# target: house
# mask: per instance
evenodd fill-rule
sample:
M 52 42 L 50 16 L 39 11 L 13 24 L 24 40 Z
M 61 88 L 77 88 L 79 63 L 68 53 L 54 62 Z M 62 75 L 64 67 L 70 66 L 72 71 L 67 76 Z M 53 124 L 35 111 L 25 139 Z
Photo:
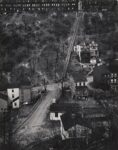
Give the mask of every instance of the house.
M 88 91 L 87 84 L 87 80 L 85 76 L 82 72 L 74 72 L 73 75 L 74 80 L 76 85 L 75 86 L 75 99 L 79 100 L 77 99 L 81 100 L 85 99 L 86 101 L 88 98 Z
M 109 65 L 108 67 L 109 71 L 109 73 L 104 75 L 107 82 L 111 90 L 115 92 L 118 92 L 118 59 L 117 58 L 113 60 L 112 60 Z
M 81 43 L 80 44 L 80 45 L 75 46 L 75 50 L 74 51 L 78 54 L 80 62 L 85 63 L 90 63 L 90 53 L 89 48 L 87 44 L 88 43 L 83 42 Z
M 81 62 L 84 63 L 90 63 L 90 52 L 87 50 L 83 50 L 85 51 L 81 51 Z
M 60 126 L 61 131 L 61 135 L 63 140 L 71 138 L 71 139 L 74 138 L 79 138 L 80 140 L 80 138 L 88 140 L 89 135 L 92 133 L 91 127 L 90 126 L 86 120 L 79 115 L 75 113 L 66 113 L 62 115 L 61 118 L 61 128 Z
M 97 129 L 104 129 L 104 131 L 99 134 L 104 135 L 109 134 L 109 132 L 108 132 L 111 126 L 111 116 L 105 112 L 106 111 L 101 108 L 84 108 L 82 112 L 80 113 L 72 112 L 68 112 L 61 115 L 61 133 L 62 139 L 73 138 L 83 138 L 87 140 L 88 142 L 88 137 L 92 134 L 94 133 L 97 135 L 97 133 L 95 133 L 97 131 Z M 84 114 L 82 115 L 81 113 L 82 113 Z
M 20 86 L 18 87 L 12 86 L 7 89 L 8 99 L 12 104 L 12 108 L 17 109 L 22 105 L 25 104 L 29 104 L 31 101 L 31 87 L 29 86 Z
M 88 90 L 87 86 L 76 86 L 75 97 L 76 100 L 87 100 L 88 98 Z
M 99 57 L 98 44 L 94 41 L 92 41 L 89 45 L 90 53 L 91 57 L 97 57 L 95 58 Z
M 110 131 L 112 119 L 110 114 L 106 112 L 103 108 L 99 107 L 100 108 L 84 108 L 83 113 L 83 115 L 84 119 L 88 121 L 91 125 L 92 129 L 92 133 L 95 137 L 96 134 L 96 137 L 103 137 L 108 138 L 110 135 Z
M 53 103 L 50 107 L 50 120 L 53 121 L 60 121 L 62 115 L 67 112 L 76 112 L 77 113 L 78 112 L 79 113 L 81 109 L 79 105 L 75 103 Z
M 23 104 L 29 104 L 31 101 L 32 95 L 31 86 L 21 86 L 20 91 L 20 103 Z
M 15 109 L 19 108 L 20 106 L 20 89 L 17 87 L 12 87 L 14 88 L 9 88 L 7 89 L 8 99 L 10 102 L 11 104 L 12 102 L 12 108 Z
M 79 44 L 81 45 L 78 45 L 74 46 L 74 51 L 78 54 L 80 62 L 85 63 L 89 63 L 96 64 L 98 57 L 99 59 L 99 55 L 98 44 L 94 41 L 90 42 L 83 42 Z
M 110 73 L 107 65 L 105 64 L 101 65 L 96 65 L 94 69 L 93 70 L 93 83 L 96 88 L 100 88 L 106 90 L 110 89 L 109 88 L 108 81 L 106 77 L 106 75 Z

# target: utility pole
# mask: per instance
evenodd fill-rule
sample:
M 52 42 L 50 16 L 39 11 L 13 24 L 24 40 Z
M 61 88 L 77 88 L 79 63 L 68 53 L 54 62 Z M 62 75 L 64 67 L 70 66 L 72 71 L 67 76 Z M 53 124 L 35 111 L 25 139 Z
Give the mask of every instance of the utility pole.
M 9 105 L 7 113 L 8 113 L 8 146 L 10 150 L 12 149 L 12 128 L 11 117 L 11 113 L 12 107 L 13 106 Z
M 12 148 L 12 142 L 11 144 L 12 138 L 12 131 L 11 116 L 11 106 L 8 106 L 8 108 L 2 109 L 1 109 L 3 116 L 2 124 L 3 126 L 2 125 L 3 133 L 2 131 L 3 137 L 3 147 L 6 146 L 8 146 L 8 149 L 11 150 Z
M 3 145 L 7 144 L 6 143 L 6 115 L 7 109 L 1 109 L 3 117 L 2 120 L 2 125 L 3 133 L 2 131 L 3 137 Z

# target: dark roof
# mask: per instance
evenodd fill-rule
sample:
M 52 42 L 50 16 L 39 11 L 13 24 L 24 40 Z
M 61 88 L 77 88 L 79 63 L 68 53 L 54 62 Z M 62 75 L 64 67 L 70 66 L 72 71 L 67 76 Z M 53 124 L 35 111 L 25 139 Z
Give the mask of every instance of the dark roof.
M 80 112 L 81 109 L 79 105 L 75 103 L 53 103 L 50 107 L 50 111 L 53 112 Z
M 111 61 L 109 65 L 109 71 L 112 73 L 118 73 L 118 59 L 115 59 Z
M 24 84 L 20 85 L 22 84 L 9 84 L 7 88 L 11 89 L 12 88 L 31 88 L 31 85 L 27 84 L 28 85 Z
M 27 85 L 22 85 L 24 86 L 20 86 L 20 88 L 25 89 L 31 89 L 33 87 L 29 85 L 25 86 Z
M 66 113 L 62 115 L 61 118 L 64 129 L 67 130 L 74 126 L 78 124 L 79 125 L 81 125 L 85 127 L 91 128 L 91 127 L 87 121 L 86 119 L 85 121 L 85 119 L 81 117 L 81 115 L 69 113 Z
M 89 128 L 92 128 L 92 124 L 90 124 L 94 121 L 95 122 L 102 121 L 106 121 L 110 119 L 111 117 L 108 115 L 102 117 L 98 117 L 88 118 L 85 117 L 81 118 L 83 117 L 79 114 L 66 113 L 62 115 L 61 118 L 64 129 L 67 130 L 74 126 L 78 124 L 79 125 Z
M 72 75 L 74 79 L 75 82 L 86 82 L 87 80 L 84 73 L 80 72 L 73 72 Z
M 78 90 L 82 91 L 80 90 L 84 90 L 88 89 L 86 85 L 84 86 L 76 86 L 76 90 L 78 91 Z

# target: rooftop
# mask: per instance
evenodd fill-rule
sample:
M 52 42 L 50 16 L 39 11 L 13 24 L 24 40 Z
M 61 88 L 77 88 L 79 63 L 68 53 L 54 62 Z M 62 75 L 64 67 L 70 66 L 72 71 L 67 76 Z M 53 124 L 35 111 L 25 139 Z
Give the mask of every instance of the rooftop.
M 62 115 L 61 118 L 62 123 L 65 130 L 67 130 L 74 126 L 78 124 L 82 126 L 84 126 L 90 128 L 92 127 L 88 124 L 87 120 L 86 120 L 79 115 L 75 114 L 66 113 Z
M 74 103 L 53 103 L 50 107 L 50 111 L 53 112 L 77 112 L 75 113 L 80 112 L 81 108 L 78 104 Z

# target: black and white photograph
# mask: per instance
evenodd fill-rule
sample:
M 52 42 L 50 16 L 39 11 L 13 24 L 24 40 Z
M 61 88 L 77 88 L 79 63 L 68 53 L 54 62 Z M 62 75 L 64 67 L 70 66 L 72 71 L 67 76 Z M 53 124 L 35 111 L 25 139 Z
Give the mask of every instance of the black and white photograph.
M 0 0 L 0 150 L 118 150 L 118 0 Z

